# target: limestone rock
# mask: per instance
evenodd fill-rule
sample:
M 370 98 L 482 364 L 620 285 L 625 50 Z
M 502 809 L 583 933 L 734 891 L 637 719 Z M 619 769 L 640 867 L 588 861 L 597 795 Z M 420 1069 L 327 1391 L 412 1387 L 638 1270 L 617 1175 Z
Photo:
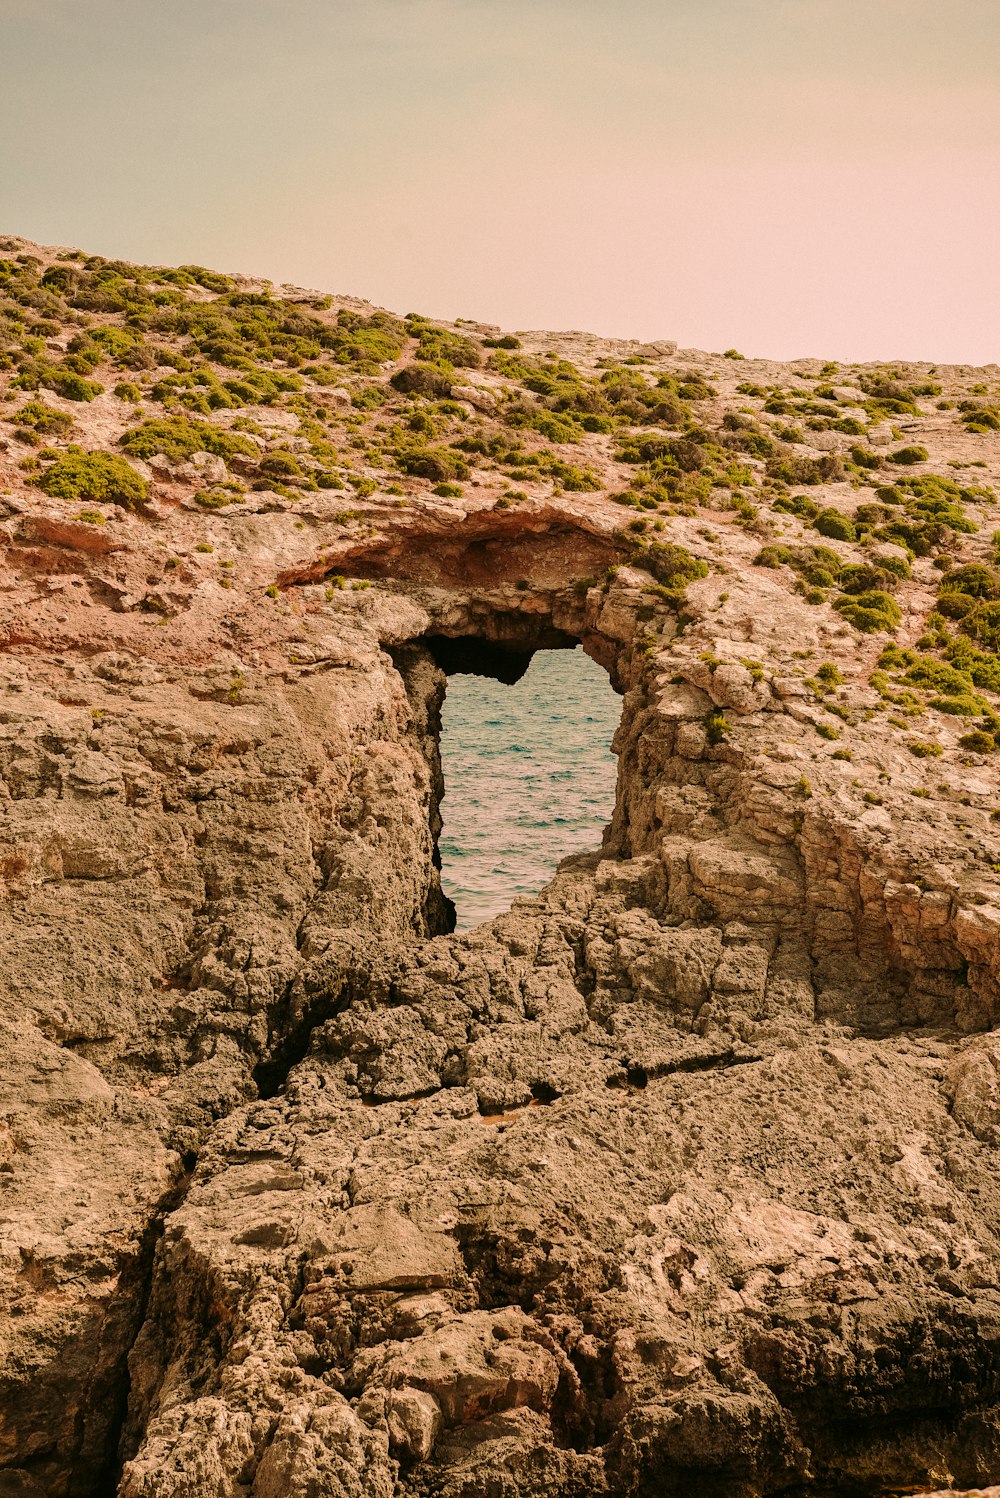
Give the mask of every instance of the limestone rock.
M 494 413 L 497 403 L 496 396 L 492 391 L 482 386 L 474 385 L 452 385 L 451 395 L 453 399 L 467 402 L 479 410 L 489 414 Z
M 580 333 L 521 334 L 525 358 L 573 360 L 596 419 L 568 446 L 560 414 L 473 343 L 461 414 L 399 394 L 390 379 L 412 363 L 412 338 L 376 374 L 326 359 L 297 371 L 295 400 L 211 412 L 221 452 L 135 466 L 152 487 L 143 511 L 48 496 L 18 464 L 20 391 L 0 411 L 0 688 L 0 1187 L 0 1493 L 26 1498 L 631 1498 L 643 1494 L 770 1498 L 793 1491 L 971 1490 L 999 1474 L 1000 834 L 994 756 L 883 652 L 890 635 L 860 632 L 801 568 L 818 538 L 746 443 L 772 430 L 764 388 L 808 401 L 822 362 L 744 361 Z M 622 694 L 617 801 L 602 847 L 558 862 L 548 886 L 476 931 L 455 934 L 436 859 L 444 788 L 438 738 L 447 671 L 472 668 L 514 682 L 534 650 L 582 643 Z M 942 575 L 934 552 L 991 567 L 1000 470 L 990 437 L 965 431 L 956 409 L 919 406 L 905 437 L 929 448 L 928 470 L 956 478 L 970 521 L 898 579 L 898 645 L 946 663 L 921 641 Z M 138 411 L 111 397 L 64 404 L 82 448 L 120 455 L 127 426 L 162 414 L 143 377 Z M 852 439 L 813 431 L 790 451 L 819 507 L 852 514 L 864 498 L 819 459 Z M 702 491 L 703 459 L 673 418 L 694 418 L 754 482 Z M 317 316 L 327 346 L 368 304 L 285 288 L 296 319 Z M 828 566 L 865 569 L 906 559 L 899 547 L 823 538 Z M 635 478 L 660 453 L 678 465 L 678 502 Z M 87 265 L 15 240 L 12 259 L 83 276 Z M 657 408 L 628 399 L 633 380 L 697 391 Z M 218 508 L 195 503 L 233 468 L 247 492 Z M 260 464 L 275 451 L 294 455 L 282 494 Z M 830 412 L 863 415 L 860 386 L 844 383 Z M 971 372 L 938 369 L 949 401 L 967 391 Z M 378 464 L 377 446 L 409 454 L 420 473 Z M 898 442 L 887 423 L 861 440 L 880 450 Z

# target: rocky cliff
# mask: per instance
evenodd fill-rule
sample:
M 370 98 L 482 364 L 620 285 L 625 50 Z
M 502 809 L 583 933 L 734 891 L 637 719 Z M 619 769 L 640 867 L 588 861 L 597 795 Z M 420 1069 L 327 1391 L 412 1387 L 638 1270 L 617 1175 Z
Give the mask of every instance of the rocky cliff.
M 729 1497 L 981 1484 L 1000 1476 L 1000 1042 L 999 655 L 1000 369 L 777 364 L 652 345 L 397 318 L 359 302 L 202 271 L 143 268 L 7 239 L 0 264 L 0 543 L 2 558 L 0 929 L 6 979 L 0 1054 L 0 1494 L 18 1498 L 348 1498 L 635 1498 L 696 1492 Z M 602 848 L 564 863 L 548 888 L 487 926 L 456 937 L 438 877 L 439 717 L 448 671 L 463 666 L 514 680 L 533 650 L 583 642 L 622 696 L 617 807 Z

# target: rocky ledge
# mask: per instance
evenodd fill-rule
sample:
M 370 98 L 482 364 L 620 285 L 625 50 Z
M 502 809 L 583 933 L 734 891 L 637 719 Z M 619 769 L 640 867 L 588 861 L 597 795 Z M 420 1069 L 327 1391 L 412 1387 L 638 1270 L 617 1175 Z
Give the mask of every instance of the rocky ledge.
M 0 268 L 0 545 L 3 549 L 0 755 L 3 1005 L 0 1057 L 0 1493 L 11 1498 L 634 1498 L 867 1492 L 984 1484 L 1000 1476 L 1000 1038 L 1000 853 L 996 761 L 1000 576 L 995 561 L 1000 370 L 769 363 L 588 338 L 396 319 L 353 301 L 185 269 L 152 270 L 7 240 Z M 534 650 L 580 643 L 622 695 L 617 806 L 602 849 L 564 862 L 546 890 L 459 937 L 437 876 L 439 712 L 450 668 L 514 679 Z

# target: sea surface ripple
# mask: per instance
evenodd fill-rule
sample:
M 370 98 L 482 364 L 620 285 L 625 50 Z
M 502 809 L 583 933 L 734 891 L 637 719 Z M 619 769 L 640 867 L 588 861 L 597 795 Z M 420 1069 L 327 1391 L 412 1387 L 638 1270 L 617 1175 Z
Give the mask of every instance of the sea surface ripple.
M 442 715 L 441 747 L 445 787 L 441 844 L 443 888 L 457 907 L 457 930 L 467 930 L 506 910 L 515 896 L 535 894 L 551 879 L 558 862 L 569 854 L 600 848 L 603 830 L 613 812 L 617 762 L 609 746 L 620 716 L 621 703 L 604 672 L 579 649 L 536 652 L 524 676 L 514 686 L 467 674 L 450 675 Z

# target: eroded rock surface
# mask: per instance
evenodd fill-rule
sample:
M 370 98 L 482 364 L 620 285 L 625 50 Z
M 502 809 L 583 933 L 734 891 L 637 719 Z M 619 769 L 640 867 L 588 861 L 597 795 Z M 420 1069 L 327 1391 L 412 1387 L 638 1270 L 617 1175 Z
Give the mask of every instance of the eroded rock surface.
M 986 1484 L 1000 1475 L 1000 838 L 987 670 L 952 648 L 971 637 L 928 619 L 947 568 L 981 566 L 967 586 L 988 589 L 998 440 L 913 395 L 920 473 L 977 465 L 957 510 L 898 578 L 897 646 L 774 557 L 757 567 L 762 545 L 815 543 L 793 485 L 756 469 L 760 513 L 750 520 L 732 498 L 745 476 L 650 504 L 663 531 L 631 530 L 629 446 L 649 425 L 630 385 L 614 434 L 580 426 L 596 488 L 573 489 L 577 450 L 536 426 L 533 452 L 551 463 L 514 492 L 490 454 L 544 394 L 503 361 L 454 375 L 443 410 L 412 341 L 339 384 L 296 375 L 300 389 L 242 415 L 219 405 L 208 428 L 255 439 L 258 454 L 154 454 L 134 467 L 150 491 L 135 510 L 96 500 L 91 516 L 41 487 L 19 420 L 31 393 L 12 385 L 1 413 L 4 704 L 0 721 L 0 948 L 6 977 L 0 1046 L 0 1494 L 84 1498 L 612 1498 Z M 492 923 L 457 937 L 441 893 L 435 851 L 443 789 L 436 735 L 449 662 L 472 659 L 512 680 L 533 649 L 582 642 L 623 694 L 616 813 L 602 848 L 564 862 L 549 886 Z M 576 360 L 598 415 L 602 365 L 644 360 L 643 389 L 673 380 L 653 420 L 673 459 L 707 469 L 770 389 L 813 390 L 817 368 L 525 334 L 526 356 Z M 351 510 L 320 484 L 288 494 L 279 442 L 309 466 L 304 388 L 346 449 L 392 417 L 475 433 L 481 465 L 462 492 L 412 472 L 412 453 L 356 486 Z M 132 423 L 161 417 L 144 383 L 136 417 L 127 397 L 46 395 L 87 447 L 118 451 Z M 928 652 L 951 650 L 982 726 L 972 744 L 955 685 L 938 675 L 925 692 Z M 871 453 L 888 447 L 857 370 L 830 398 L 866 417 Z M 795 461 L 819 464 L 846 445 L 834 424 L 792 444 Z M 845 514 L 856 474 L 831 465 L 810 490 Z M 205 485 L 259 475 L 242 500 L 198 505 Z M 879 538 L 832 541 L 847 566 L 868 567 Z M 77 274 L 79 261 L 13 241 L 13 253 Z M 956 398 L 997 371 L 937 371 Z M 94 312 L 92 327 L 129 325 L 114 311 Z

